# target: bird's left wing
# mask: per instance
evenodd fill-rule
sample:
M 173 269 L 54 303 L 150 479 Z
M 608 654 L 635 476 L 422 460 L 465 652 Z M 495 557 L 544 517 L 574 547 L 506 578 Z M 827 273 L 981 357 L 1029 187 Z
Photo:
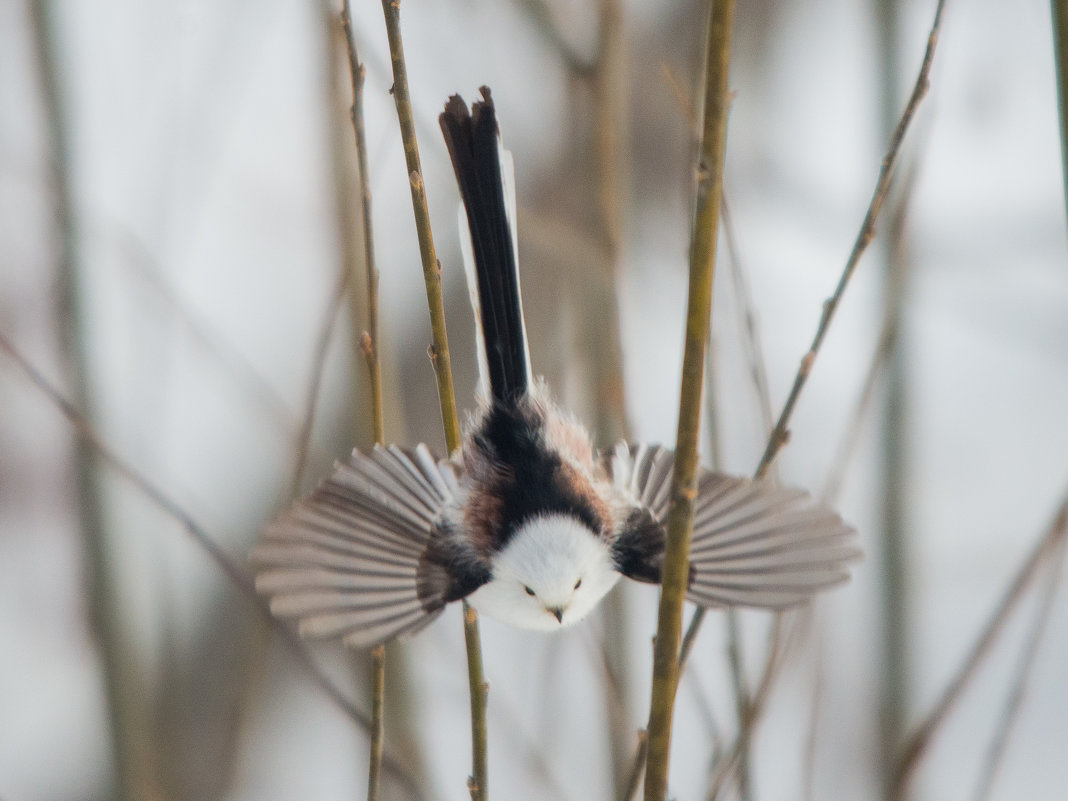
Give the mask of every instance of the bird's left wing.
M 456 539 L 443 532 L 443 518 L 460 493 L 455 465 L 435 460 L 424 445 L 412 450 L 377 446 L 371 454 L 356 452 L 311 494 L 291 507 L 265 529 L 251 556 L 257 568 L 256 588 L 270 597 L 271 610 L 278 616 L 298 619 L 301 633 L 308 636 L 342 636 L 347 644 L 362 647 L 415 633 L 432 621 L 449 601 L 462 597 L 488 577 L 472 553 L 458 553 Z
M 701 606 L 740 606 L 778 609 L 800 604 L 816 592 L 843 582 L 848 578 L 847 563 L 861 555 L 853 543 L 856 533 L 833 511 L 816 503 L 807 493 L 799 490 L 778 488 L 767 482 L 700 470 L 690 554 L 690 577 L 687 598 Z M 620 444 L 606 461 L 617 489 L 634 505 L 619 534 L 615 545 L 617 566 L 623 574 L 640 581 L 660 582 L 674 462 L 672 451 L 656 446 Z

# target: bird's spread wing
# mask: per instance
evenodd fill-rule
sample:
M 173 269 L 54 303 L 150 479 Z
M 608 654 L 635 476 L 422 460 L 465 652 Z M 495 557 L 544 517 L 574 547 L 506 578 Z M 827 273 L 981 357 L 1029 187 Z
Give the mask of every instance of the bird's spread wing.
M 310 636 L 342 636 L 347 644 L 365 647 L 420 630 L 438 615 L 446 603 L 458 596 L 457 584 L 471 583 L 450 562 L 461 565 L 463 560 L 450 559 L 440 529 L 442 514 L 460 492 L 454 465 L 436 460 L 423 445 L 413 450 L 376 447 L 369 456 L 356 452 L 308 497 L 298 502 L 267 527 L 251 556 L 257 568 L 256 589 L 270 597 L 271 611 L 280 616 L 298 619 L 301 633 Z
M 778 609 L 801 603 L 817 592 L 848 579 L 847 563 L 861 555 L 853 543 L 856 534 L 835 512 L 818 504 L 804 491 L 774 487 L 770 483 L 701 470 L 699 477 L 690 554 L 689 600 L 703 606 L 742 606 Z M 641 445 L 630 447 L 621 444 L 608 459 L 614 483 L 635 505 L 615 544 L 617 563 L 623 574 L 642 581 L 660 582 L 673 467 L 673 452 L 661 447 Z

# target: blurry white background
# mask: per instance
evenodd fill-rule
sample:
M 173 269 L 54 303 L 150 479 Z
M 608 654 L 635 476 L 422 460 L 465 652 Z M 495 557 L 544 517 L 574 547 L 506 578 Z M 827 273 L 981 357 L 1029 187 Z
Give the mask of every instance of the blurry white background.
M 0 331 L 53 383 L 76 394 L 62 336 L 61 241 L 51 180 L 52 132 L 38 51 L 41 16 L 48 17 L 73 202 L 77 349 L 87 377 L 88 414 L 99 438 L 170 497 L 241 565 L 258 527 L 291 498 L 297 444 L 322 327 L 336 307 L 303 488 L 369 434 L 365 383 L 354 345 L 364 310 L 335 298 L 346 249 L 359 251 L 348 84 L 335 7 L 311 2 L 7 1 L 0 8 Z M 929 712 L 1065 496 L 1068 474 L 1068 275 L 1049 5 L 1040 1 L 949 3 L 929 94 L 916 118 L 898 177 L 910 187 L 899 243 L 905 275 L 898 360 L 881 379 L 844 472 L 839 508 L 859 529 L 868 555 L 849 585 L 819 601 L 814 638 L 789 661 L 753 737 L 752 798 L 877 798 L 881 791 L 880 694 L 885 678 L 881 544 L 887 488 L 897 487 L 907 559 L 898 603 L 906 625 L 903 718 L 907 730 Z M 315 687 L 248 602 L 181 527 L 114 471 L 97 463 L 113 657 L 108 661 L 89 621 L 90 591 L 71 426 L 4 353 L 0 366 L 0 799 L 350 799 L 364 794 L 367 737 Z M 597 201 L 596 108 L 605 97 L 568 64 L 596 58 L 598 3 L 406 0 L 401 6 L 409 75 L 447 304 L 458 399 L 469 407 L 475 379 L 471 327 L 456 242 L 456 192 L 435 119 L 447 96 L 490 84 L 518 171 L 524 289 L 535 364 L 567 402 L 609 437 L 621 429 L 601 402 L 596 375 L 614 325 Z M 776 415 L 856 236 L 888 137 L 886 64 L 875 2 L 763 0 L 737 4 L 726 190 L 742 267 L 751 285 Z M 673 442 L 681 356 L 692 146 L 688 113 L 704 31 L 702 4 L 623 2 L 621 152 L 613 164 L 622 216 L 616 279 L 627 419 L 634 438 Z M 613 603 L 616 612 L 550 638 L 482 623 L 490 698 L 490 794 L 497 799 L 618 798 L 613 782 L 646 716 L 656 590 L 634 587 Z M 367 72 L 365 109 L 382 307 L 388 438 L 442 449 L 420 268 L 380 4 L 357 3 L 354 29 Z M 467 682 L 459 610 L 451 610 L 423 635 L 390 651 L 388 744 L 427 799 L 465 799 L 469 758 Z M 889 249 L 880 237 L 860 265 L 798 407 L 779 466 L 782 480 L 820 492 L 837 462 L 882 326 Z M 1057 597 L 989 798 L 1062 798 L 1068 796 L 1068 595 Z M 979 799 L 981 778 L 1037 605 L 1034 588 L 933 742 L 912 784 L 914 798 Z M 678 799 L 706 798 L 715 741 L 728 745 L 736 728 L 722 614 L 709 615 L 679 695 L 671 790 Z M 719 450 L 725 469 L 751 473 L 763 449 L 764 427 L 739 336 L 739 315 L 725 257 L 719 271 L 713 327 Z M 890 105 L 899 111 L 918 69 L 934 8 L 932 0 L 897 3 Z M 363 658 L 326 642 L 312 651 L 361 708 L 369 708 Z M 742 614 L 751 684 L 762 666 L 767 616 Z M 884 401 L 892 384 L 904 405 L 888 427 Z M 820 709 L 814 751 L 807 753 L 813 695 Z M 384 798 L 410 797 L 391 777 Z M 110 675 L 123 702 L 108 701 Z

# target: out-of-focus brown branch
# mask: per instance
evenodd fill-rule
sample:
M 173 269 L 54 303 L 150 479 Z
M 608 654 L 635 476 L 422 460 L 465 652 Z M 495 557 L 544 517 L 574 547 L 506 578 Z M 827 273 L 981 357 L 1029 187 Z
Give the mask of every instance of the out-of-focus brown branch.
M 1068 537 L 1062 537 L 1047 562 L 1048 579 L 1043 586 L 1033 621 L 1018 660 L 1015 676 L 986 756 L 982 763 L 981 774 L 975 794 L 975 801 L 984 801 L 988 798 L 1026 692 L 1027 686 L 1039 647 L 1046 631 L 1049 617 L 1063 577 L 1064 559 Z
M 565 39 L 559 26 L 554 18 L 553 12 L 545 0 L 518 0 L 518 4 L 526 13 L 548 44 L 572 73 L 578 76 L 585 76 L 595 71 L 597 67 L 577 54 L 571 46 Z
M 306 393 L 290 490 L 290 497 L 298 496 L 304 481 L 312 434 L 328 349 L 341 303 L 349 283 L 348 271 L 343 271 L 339 274 L 327 308 L 324 312 L 316 338 L 311 372 Z
M 183 528 L 224 574 L 234 587 L 242 593 L 290 649 L 297 661 L 324 694 L 355 723 L 366 730 L 370 728 L 369 718 L 346 698 L 314 662 L 297 636 L 272 615 L 267 605 L 258 594 L 248 576 L 199 524 L 162 490 L 127 463 L 101 439 L 79 410 L 20 353 L 4 335 L 0 333 L 0 351 L 4 351 L 24 375 L 60 412 L 94 453 L 131 484 L 157 508 L 180 524 Z M 422 797 L 403 764 L 390 754 L 384 758 L 385 768 L 402 783 L 414 798 Z
M 137 669 L 113 573 L 115 564 L 108 558 L 101 485 L 97 455 L 81 437 L 74 442 L 73 464 L 79 519 L 84 545 L 84 570 L 87 587 L 89 624 L 101 659 L 109 738 L 114 762 L 114 794 L 117 801 L 133 801 L 146 764 L 151 763 L 143 716 L 136 707 L 148 691 L 144 675 Z M 71 139 L 59 61 L 62 52 L 57 41 L 56 4 L 47 0 L 30 3 L 34 53 L 41 93 L 46 134 L 50 198 L 56 223 L 56 319 L 61 349 L 76 405 L 83 409 L 90 409 L 90 383 L 85 316 L 80 288 L 79 228 L 71 186 Z
M 909 781 L 932 739 L 953 709 L 995 643 L 1026 590 L 1033 584 L 1041 566 L 1047 563 L 1068 536 L 1068 497 L 1062 504 L 1052 524 L 1043 534 L 1030 554 L 1025 560 L 957 672 L 928 712 L 907 737 L 898 759 L 890 788 L 889 798 L 893 801 L 903 798 Z

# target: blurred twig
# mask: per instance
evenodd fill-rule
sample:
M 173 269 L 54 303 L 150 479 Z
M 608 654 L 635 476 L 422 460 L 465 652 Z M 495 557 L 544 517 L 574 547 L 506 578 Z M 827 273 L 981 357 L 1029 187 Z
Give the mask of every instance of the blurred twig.
M 1024 561 L 981 633 L 959 668 L 940 696 L 919 724 L 914 727 L 904 743 L 891 781 L 889 798 L 893 801 L 903 798 L 910 779 L 931 740 L 950 713 L 990 651 L 1024 593 L 1034 581 L 1040 567 L 1050 559 L 1068 535 L 1068 497 L 1063 502 L 1053 523 L 1043 534 L 1029 556 Z
M 814 657 L 810 711 L 805 741 L 802 782 L 803 801 L 813 801 L 815 786 L 815 768 L 821 718 L 820 713 L 823 699 L 825 679 L 824 672 L 824 640 L 821 629 L 813 638 L 815 645 L 812 650 Z
M 1063 577 L 1064 557 L 1068 538 L 1062 537 L 1049 559 L 1047 568 L 1049 576 L 1038 601 L 1033 622 L 1019 657 L 1014 679 L 995 730 L 995 735 L 981 764 L 981 774 L 975 793 L 975 801 L 985 801 L 989 796 L 1023 700 L 1039 646 L 1046 631 L 1050 613 Z
M 878 617 L 881 652 L 878 660 L 879 690 L 879 772 L 884 792 L 888 789 L 909 703 L 908 637 L 909 597 L 907 584 L 908 556 L 905 528 L 907 495 L 905 462 L 909 433 L 905 408 L 907 372 L 899 334 L 902 325 L 906 266 L 908 261 L 905 219 L 906 196 L 898 191 L 895 207 L 887 222 L 887 232 L 880 244 L 884 264 L 883 289 L 887 338 L 881 343 L 886 375 L 880 433 L 882 476 L 879 482 L 881 531 L 877 541 L 881 568 L 878 574 L 880 597 Z M 899 103 L 897 87 L 898 67 L 899 2 L 895 0 L 876 0 L 876 37 L 881 76 L 881 132 L 892 128 Z
M 207 317 L 194 309 L 165 275 L 163 266 L 146 241 L 121 219 L 100 216 L 95 219 L 89 216 L 83 229 L 87 240 L 97 239 L 116 249 L 124 258 L 116 259 L 129 268 L 157 295 L 168 311 L 174 315 L 193 341 L 202 349 L 204 354 L 217 362 L 225 376 L 241 389 L 249 400 L 263 411 L 286 437 L 295 442 L 300 438 L 299 426 L 292 409 L 257 367 Z
M 594 187 L 598 242 L 602 269 L 593 270 L 585 284 L 588 308 L 598 308 L 599 314 L 582 315 L 593 375 L 595 440 L 605 445 L 628 437 L 619 302 L 626 190 L 628 177 L 626 52 L 624 45 L 624 9 L 621 0 L 598 0 L 597 52 L 589 76 L 592 86 Z M 625 783 L 632 729 L 627 702 L 632 683 L 629 656 L 631 644 L 627 597 L 621 586 L 601 604 L 604 623 L 606 668 L 615 680 L 615 687 L 607 683 L 609 730 L 606 737 L 615 794 L 619 793 Z
M 1068 63 L 1065 58 L 1068 54 L 1068 0 L 1051 0 L 1053 46 L 1055 61 L 1057 93 L 1060 116 L 1060 127 L 1063 183 L 1066 202 L 1066 212 L 1068 212 Z
M 737 309 L 742 330 L 740 339 L 761 413 L 761 420 L 765 430 L 765 436 L 769 436 L 774 423 L 769 382 L 752 291 L 741 257 L 737 236 L 726 197 L 723 198 L 721 212 L 724 240 L 728 250 L 728 263 L 734 295 L 734 304 Z
M 440 266 L 435 254 L 408 85 L 400 26 L 399 0 L 382 0 L 394 80 L 393 89 L 409 177 L 429 310 L 433 340 L 430 352 L 437 378 L 439 399 L 447 450 L 451 454 L 460 447 L 460 428 L 456 408 L 441 287 Z M 464 600 L 463 612 L 470 690 L 472 751 L 472 773 L 467 783 L 473 801 L 488 801 L 488 791 L 486 704 L 488 689 L 484 676 L 477 613 Z
M 545 0 L 517 0 L 517 4 L 523 9 L 550 46 L 572 73 L 579 76 L 587 75 L 596 70 L 596 66 L 578 55 L 564 37 L 560 27 L 556 22 L 551 9 Z
M 929 88 L 929 76 L 940 32 L 945 0 L 938 0 L 933 23 L 929 33 L 924 57 L 911 95 L 890 139 L 889 147 L 883 159 L 873 194 L 859 232 L 834 292 L 825 302 L 816 332 L 807 352 L 802 359 L 792 387 L 767 445 L 756 472 L 758 478 L 765 475 L 779 452 L 788 439 L 788 425 L 798 398 L 806 382 L 839 303 L 860 259 L 874 236 L 876 220 L 889 190 L 891 181 L 903 140 L 918 107 Z
M 116 801 L 133 801 L 144 784 L 142 772 L 153 760 L 143 757 L 150 741 L 136 707 L 148 691 L 144 676 L 139 674 L 126 630 L 124 614 L 109 557 L 104 519 L 101 482 L 96 455 L 84 438 L 75 440 L 73 457 L 79 520 L 84 542 L 89 624 L 101 659 L 109 741 L 114 761 L 113 793 Z M 75 405 L 87 411 L 90 407 L 90 381 L 88 363 L 88 338 L 80 282 L 78 222 L 70 183 L 72 152 L 61 73 L 55 4 L 46 0 L 30 3 L 34 53 L 40 84 L 47 141 L 51 201 L 56 223 L 56 308 L 60 343 Z
M 779 673 L 802 636 L 805 621 L 804 612 L 775 614 L 769 636 L 769 649 L 761 675 L 740 722 L 739 733 L 724 756 L 716 763 L 708 796 L 713 801 L 718 798 L 728 779 L 736 772 L 749 735 L 762 714 Z
M 79 436 L 97 456 L 128 481 L 156 507 L 180 524 L 193 540 L 223 572 L 234 587 L 244 595 L 264 619 L 277 633 L 322 692 L 355 723 L 366 730 L 370 729 L 369 718 L 349 701 L 315 663 L 298 637 L 271 614 L 268 606 L 260 597 L 246 574 L 200 525 L 161 489 L 128 464 L 103 442 L 81 412 L 28 361 L 4 335 L 0 333 L 0 349 L 6 353 L 31 383 L 49 399 L 74 428 Z M 421 797 L 406 769 L 395 757 L 387 754 L 383 764 L 410 792 L 413 797 Z
M 309 379 L 304 405 L 290 491 L 290 498 L 298 496 L 303 485 L 312 434 L 328 349 L 342 300 L 349 282 L 349 275 L 347 271 L 340 271 L 328 305 L 321 321 L 315 344 L 311 375 Z
M 649 742 L 644 795 L 645 801 L 662 801 L 666 798 L 673 709 L 678 677 L 682 608 L 687 583 L 698 460 L 697 455 L 706 343 L 709 329 L 729 100 L 727 85 L 734 5 L 733 0 L 719 0 L 711 5 L 706 54 L 704 119 L 697 173 L 696 199 L 691 242 L 687 317 L 678 428 L 656 638 L 654 646 L 653 673 L 648 731 Z

